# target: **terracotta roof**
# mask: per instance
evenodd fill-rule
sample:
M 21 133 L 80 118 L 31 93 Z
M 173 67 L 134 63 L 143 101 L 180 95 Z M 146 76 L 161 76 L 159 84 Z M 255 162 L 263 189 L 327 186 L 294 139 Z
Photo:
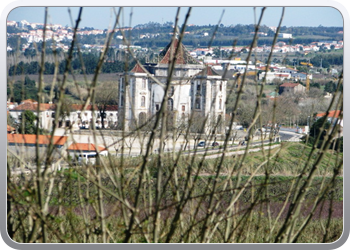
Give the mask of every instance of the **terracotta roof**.
M 299 83 L 284 83 L 279 86 L 281 87 L 286 87 L 293 88 L 299 85 Z
M 147 73 L 145 74 L 149 73 L 143 69 L 139 63 L 136 63 L 136 64 L 132 70 L 129 72 L 138 73 Z
M 72 110 L 81 110 L 79 111 L 83 110 L 84 105 L 82 104 L 72 104 L 70 105 L 71 109 Z M 91 105 L 87 105 L 86 109 L 84 110 L 92 110 L 93 106 Z M 96 112 L 98 109 L 98 108 L 95 104 L 94 109 Z
M 21 103 L 20 104 L 28 102 L 33 103 L 37 103 L 37 101 L 33 99 L 28 99 L 21 101 Z
M 84 106 L 85 105 L 79 104 L 72 104 L 71 106 L 70 104 L 71 110 L 76 111 L 82 111 Z M 118 111 L 118 105 L 107 105 L 106 107 L 106 111 Z M 93 105 L 87 105 L 86 109 L 84 109 L 89 111 L 92 110 Z M 98 111 L 99 110 L 96 104 L 94 107 L 94 111 Z
M 196 75 L 201 76 L 201 75 L 204 76 L 219 76 L 219 75 L 212 67 L 208 66 L 205 68 L 199 73 Z
M 179 46 L 178 53 L 176 56 L 176 60 L 175 64 L 199 64 L 189 53 L 185 47 L 181 42 L 179 45 L 179 41 L 180 40 L 176 39 L 172 42 L 171 42 L 160 52 L 159 57 L 162 58 L 160 62 L 160 64 L 169 64 L 169 63 L 172 57 L 173 58 L 178 46 Z
M 118 111 L 118 105 L 107 105 L 106 107 L 106 111 Z
M 7 138 L 8 143 L 25 144 L 36 144 L 36 140 L 37 136 L 33 134 L 9 134 L 8 133 Z M 57 146 L 62 146 L 66 143 L 67 139 L 67 136 L 53 136 L 53 144 Z M 38 140 L 38 144 L 41 145 L 48 145 L 50 142 L 51 135 L 39 135 Z
M 7 126 L 7 132 L 11 132 L 16 130 L 16 129 L 8 125 Z
M 69 151 L 89 151 L 96 152 L 96 148 L 94 144 L 90 143 L 72 143 L 68 148 Z M 106 148 L 101 146 L 98 146 L 98 150 L 101 151 L 107 150 L 106 149 Z
M 327 117 L 331 118 L 335 117 L 333 118 L 338 118 L 340 114 L 340 110 L 332 110 L 334 111 L 330 111 Z M 322 113 L 320 113 L 315 116 L 317 117 L 322 117 L 326 115 L 326 112 Z
M 16 110 L 20 111 L 25 110 L 33 111 L 37 111 L 38 107 L 38 102 L 34 100 L 29 99 L 21 102 L 21 104 L 11 110 Z M 40 103 L 39 111 L 43 111 L 56 108 L 55 107 L 55 105 L 46 103 Z
M 213 69 L 211 68 L 213 67 L 207 67 L 206 71 L 207 69 L 207 75 L 210 76 L 215 76 L 220 75 Z

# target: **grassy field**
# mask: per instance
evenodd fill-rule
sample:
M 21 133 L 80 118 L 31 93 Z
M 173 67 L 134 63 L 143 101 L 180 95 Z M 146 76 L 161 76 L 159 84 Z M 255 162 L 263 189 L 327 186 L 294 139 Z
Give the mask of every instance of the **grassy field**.
M 45 223 L 47 227 L 46 238 L 47 242 L 124 242 L 127 238 L 129 242 L 210 242 L 214 243 L 231 242 L 276 242 L 278 233 L 287 219 L 289 209 L 298 195 L 298 187 L 302 187 L 309 179 L 307 175 L 299 176 L 306 164 L 305 154 L 309 154 L 312 149 L 299 143 L 285 143 L 280 149 L 272 149 L 270 162 L 259 168 L 267 152 L 249 153 L 248 157 L 228 157 L 221 163 L 216 159 L 202 161 L 200 155 L 193 161 L 184 155 L 176 162 L 170 153 L 165 157 L 161 179 L 159 175 L 159 156 L 153 155 L 148 161 L 145 175 L 140 175 L 143 158 L 111 158 L 107 165 L 74 168 L 57 172 L 47 180 L 44 190 L 47 203 L 47 212 Z M 334 180 L 331 174 L 336 168 L 337 162 L 343 155 L 335 155 L 333 151 L 328 151 L 320 164 L 319 172 L 312 178 L 295 225 L 301 228 L 294 242 L 333 242 L 342 235 L 342 217 L 343 179 L 340 173 Z M 15 208 L 10 217 L 14 222 L 11 226 L 13 239 L 18 242 L 42 242 L 43 233 L 35 230 L 38 221 L 35 189 L 36 183 L 36 175 L 29 175 L 9 183 L 11 206 Z M 136 201 L 137 196 L 140 203 L 137 213 L 137 224 L 131 229 L 132 235 L 128 237 L 128 224 L 130 213 L 127 208 Z M 203 235 L 204 230 L 208 226 L 217 230 L 210 230 Z M 159 232 L 158 239 L 153 239 L 156 228 Z M 235 169 L 241 160 L 242 169 Z M 180 208 L 181 220 L 176 220 Z M 159 193 L 158 185 L 164 186 Z M 219 176 L 217 170 L 221 165 L 221 170 Z M 320 190 L 325 191 L 321 198 Z M 303 226 L 307 220 L 307 227 Z M 142 179 L 141 190 L 139 185 Z

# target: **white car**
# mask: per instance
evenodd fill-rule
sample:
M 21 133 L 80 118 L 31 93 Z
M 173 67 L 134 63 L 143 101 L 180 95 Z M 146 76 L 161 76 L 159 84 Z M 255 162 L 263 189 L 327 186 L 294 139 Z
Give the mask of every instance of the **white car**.
M 78 163 L 81 164 L 86 164 L 91 163 L 89 164 L 94 164 L 96 163 L 97 153 L 95 152 L 88 152 L 90 153 L 85 153 L 79 154 L 78 159 Z M 108 154 L 108 152 L 107 151 L 103 151 L 98 154 L 101 156 L 107 156 Z

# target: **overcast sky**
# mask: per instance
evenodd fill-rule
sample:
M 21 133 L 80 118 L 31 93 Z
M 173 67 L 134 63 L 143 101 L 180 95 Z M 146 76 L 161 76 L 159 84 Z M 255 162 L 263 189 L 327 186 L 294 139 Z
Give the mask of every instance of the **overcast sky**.
M 198 25 L 217 24 L 224 9 L 225 11 L 221 22 L 225 25 L 248 24 L 254 24 L 258 19 L 262 10 L 258 6 L 255 11 L 253 7 L 193 7 L 191 13 L 190 18 L 188 23 Z M 340 12 L 332 7 L 286 7 L 282 26 L 336 26 L 338 27 L 343 26 L 343 20 Z M 134 7 L 133 9 L 129 8 L 124 8 L 122 22 L 121 26 L 133 26 L 150 22 L 154 22 L 163 23 L 169 21 L 174 22 L 177 9 L 176 7 Z M 113 21 L 115 17 L 113 9 L 108 7 L 83 7 L 82 18 L 80 27 L 92 27 L 98 29 L 105 29 L 109 27 Z M 18 21 L 25 20 L 29 22 L 44 23 L 44 7 L 19 7 L 12 10 L 9 14 L 7 20 L 14 21 Z M 48 11 L 49 15 L 48 23 L 72 26 L 67 7 L 49 7 Z M 262 24 L 269 26 L 278 26 L 282 11 L 282 7 L 268 7 L 264 14 Z M 180 22 L 183 22 L 185 16 L 188 10 L 188 7 L 182 7 L 180 13 Z M 74 22 L 76 20 L 79 8 L 75 7 L 70 8 Z M 118 7 L 114 9 L 118 12 Z M 131 24 L 130 17 L 132 12 Z

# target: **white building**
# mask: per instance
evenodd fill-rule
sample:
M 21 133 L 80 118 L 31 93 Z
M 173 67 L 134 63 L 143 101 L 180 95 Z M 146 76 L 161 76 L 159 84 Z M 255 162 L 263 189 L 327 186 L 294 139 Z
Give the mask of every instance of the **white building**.
M 56 109 L 56 105 L 52 104 L 45 103 L 41 103 L 39 109 L 39 114 L 37 112 L 38 108 L 38 102 L 34 100 L 29 99 L 23 101 L 17 106 L 9 110 L 10 115 L 14 118 L 16 122 L 20 122 L 21 115 L 24 111 L 28 110 L 33 112 L 36 116 L 40 115 L 39 116 L 39 127 L 48 130 L 52 130 L 54 126 L 61 128 L 62 127 L 72 127 L 73 131 L 82 128 L 89 129 L 91 126 L 94 114 L 95 116 L 95 126 L 98 128 L 102 128 L 102 119 L 101 114 L 97 106 L 88 105 L 83 111 L 83 105 L 77 104 L 71 104 L 69 112 L 62 112 L 65 114 L 60 116 L 57 124 L 55 123 Z M 107 105 L 105 110 L 103 119 L 104 128 L 113 128 L 117 126 L 118 118 L 118 105 Z
M 292 38 L 292 34 L 284 33 L 280 33 L 279 32 L 278 37 L 283 38 Z
M 160 59 L 158 64 L 149 64 L 142 66 L 138 64 L 129 72 L 121 74 L 119 80 L 119 123 L 124 125 L 125 130 L 132 130 L 137 127 L 145 124 L 154 118 L 157 112 L 161 110 L 164 97 L 167 89 L 166 103 L 169 116 L 168 119 L 174 125 L 181 122 L 185 124 L 188 118 L 192 113 L 200 117 L 204 117 L 208 116 L 208 121 L 223 121 L 225 114 L 226 86 L 226 82 L 214 69 L 201 64 L 193 58 L 182 44 L 176 39 L 159 54 Z M 174 53 L 178 49 L 174 70 L 168 87 L 167 88 L 169 66 Z M 218 132 L 221 132 L 222 127 L 218 127 Z M 125 125 L 123 122 L 125 118 Z

